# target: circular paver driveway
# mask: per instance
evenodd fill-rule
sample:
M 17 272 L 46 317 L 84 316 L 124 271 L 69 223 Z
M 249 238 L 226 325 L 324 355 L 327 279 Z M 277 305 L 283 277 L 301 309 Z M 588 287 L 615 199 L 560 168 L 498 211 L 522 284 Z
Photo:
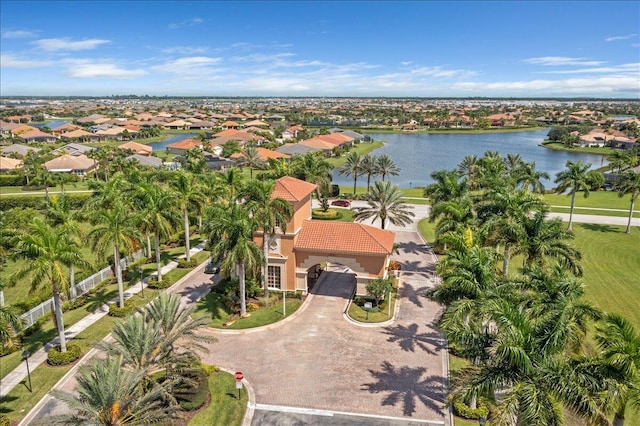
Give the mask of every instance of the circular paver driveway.
M 433 260 L 416 233 L 407 232 L 396 235 L 401 254 L 393 256 L 403 263 L 403 288 L 401 292 L 399 318 L 390 325 L 379 327 L 360 327 L 345 320 L 343 314 L 353 287 L 352 275 L 328 272 L 316 286 L 305 309 L 295 320 L 274 325 L 260 331 L 231 334 L 215 332 L 218 342 L 211 345 L 203 360 L 233 370 L 241 370 L 254 388 L 256 404 L 272 405 L 398 417 L 404 417 L 408 420 L 431 420 L 442 424 L 447 419 L 444 404 L 446 370 L 443 363 L 446 353 L 442 336 L 432 324 L 440 308 L 423 296 L 424 290 L 432 284 L 431 273 Z

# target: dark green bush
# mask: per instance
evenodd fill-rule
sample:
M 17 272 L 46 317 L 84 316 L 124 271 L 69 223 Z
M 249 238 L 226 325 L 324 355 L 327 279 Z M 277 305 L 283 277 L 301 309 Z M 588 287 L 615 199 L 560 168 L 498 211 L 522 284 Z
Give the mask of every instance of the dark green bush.
M 79 359 L 82 355 L 82 351 L 79 345 L 72 344 L 68 344 L 66 352 L 62 353 L 59 346 L 51 348 L 48 352 L 48 356 L 47 360 L 50 365 L 57 366 L 66 365 L 71 363 Z
M 6 174 L 6 175 L 2 174 L 4 175 L 0 175 L 0 186 L 20 186 L 25 185 L 26 181 L 25 176 L 21 175 Z
M 128 316 L 132 312 L 134 307 L 132 302 L 129 300 L 125 300 L 123 309 L 119 307 L 117 302 L 109 305 L 109 315 L 113 317 L 122 318 Z
M 0 199 L 0 210 L 5 211 L 15 207 L 24 208 L 28 207 L 38 209 L 42 209 L 45 203 L 45 194 L 41 195 L 28 195 L 2 196 Z M 79 209 L 86 204 L 87 200 L 92 196 L 88 193 L 66 193 L 72 209 Z
M 182 258 L 181 258 L 179 259 L 178 260 L 178 267 L 181 268 L 191 268 L 196 266 L 197 265 L 197 261 L 194 259 L 192 259 L 188 261 L 186 259 Z
M 171 282 L 164 278 L 162 282 L 158 282 L 156 277 L 152 277 L 147 280 L 147 284 L 148 288 L 155 289 L 165 289 L 171 286 Z
M 471 409 L 468 405 L 461 401 L 458 400 L 453 402 L 453 410 L 454 414 L 460 417 L 467 419 L 475 420 L 482 416 L 486 418 L 489 414 L 489 410 L 487 406 L 480 401 L 476 409 Z
M 88 297 L 87 295 L 83 295 L 78 297 L 74 300 L 67 301 L 62 304 L 62 308 L 63 312 L 70 310 L 76 309 L 85 305 L 88 303 Z
M 40 317 L 32 326 L 23 329 L 22 334 L 21 334 L 23 338 L 31 335 L 41 330 L 42 330 L 43 324 L 49 319 L 49 315 L 44 315 L 46 316 Z
M 210 392 L 208 382 L 208 377 L 206 373 L 203 369 L 195 369 L 186 374 L 192 383 L 176 387 L 174 391 L 174 395 L 182 410 L 187 411 L 193 411 L 202 407 L 208 400 Z

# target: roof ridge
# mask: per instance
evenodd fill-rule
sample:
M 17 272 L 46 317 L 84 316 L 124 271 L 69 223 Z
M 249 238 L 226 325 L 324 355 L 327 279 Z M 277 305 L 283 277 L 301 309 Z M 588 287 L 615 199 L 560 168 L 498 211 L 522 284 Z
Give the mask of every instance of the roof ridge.
M 384 250 L 386 250 L 386 249 L 380 242 L 369 230 L 370 229 L 374 229 L 374 227 L 369 225 L 366 225 L 360 222 L 355 222 L 353 223 L 357 223 L 360 227 L 364 229 L 364 230 L 375 242 L 377 244 Z

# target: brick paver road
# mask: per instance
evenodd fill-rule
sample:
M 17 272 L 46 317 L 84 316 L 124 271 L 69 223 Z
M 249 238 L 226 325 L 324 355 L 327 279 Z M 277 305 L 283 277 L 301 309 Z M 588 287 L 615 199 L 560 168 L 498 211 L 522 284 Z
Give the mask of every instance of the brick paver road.
M 423 296 L 424 290 L 431 285 L 432 256 L 422 247 L 418 234 L 412 232 L 398 234 L 401 253 L 395 256 L 406 265 L 402 272 L 407 278 L 401 294 L 399 319 L 390 325 L 379 327 L 360 327 L 345 320 L 343 314 L 352 290 L 352 276 L 328 271 L 315 287 L 308 307 L 295 320 L 272 326 L 265 330 L 238 334 L 217 333 L 218 342 L 210 346 L 210 351 L 202 360 L 232 370 L 241 370 L 254 388 L 256 404 L 294 407 L 405 418 L 409 420 L 431 420 L 441 424 L 448 418 L 443 400 L 445 394 L 444 341 L 432 324 L 438 312 L 438 306 Z

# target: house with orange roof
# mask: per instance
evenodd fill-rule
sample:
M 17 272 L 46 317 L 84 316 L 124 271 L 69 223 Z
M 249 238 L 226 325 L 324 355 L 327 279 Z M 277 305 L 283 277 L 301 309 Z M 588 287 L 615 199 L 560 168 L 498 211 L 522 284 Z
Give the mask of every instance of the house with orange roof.
M 136 154 L 144 156 L 150 156 L 153 150 L 151 146 L 131 141 L 125 143 L 118 146 L 119 149 L 128 150 L 132 151 Z
M 297 143 L 323 152 L 326 154 L 331 154 L 333 150 L 337 145 L 333 143 L 321 139 L 317 137 L 312 138 L 301 141 Z
M 81 127 L 73 124 L 71 123 L 67 123 L 62 125 L 55 128 L 51 129 L 53 135 L 58 136 L 62 135 L 64 133 L 76 130 L 81 129 Z
M 356 294 L 366 294 L 366 285 L 375 278 L 386 277 L 395 239 L 394 232 L 359 223 L 312 220 L 312 193 L 316 190 L 316 185 L 291 177 L 285 176 L 276 181 L 271 197 L 284 199 L 292 205 L 293 215 L 287 223 L 285 232 L 277 232 L 273 235 L 266 235 L 260 230 L 254 234 L 254 241 L 259 247 L 263 247 L 264 238 L 268 238 L 269 262 L 267 277 L 268 286 L 276 290 L 299 290 L 306 293 L 311 289 L 323 265 L 336 264 L 344 266 L 353 274 L 356 285 Z
M 256 147 L 256 152 L 259 157 L 261 161 L 267 161 L 270 159 L 287 159 L 291 157 L 289 155 L 272 150 L 260 147 Z M 230 156 L 230 158 L 235 159 L 240 159 L 245 156 L 241 153 L 235 153 Z
M 23 166 L 23 161 L 19 159 L 10 158 L 8 157 L 0 156 L 0 172 L 10 172 L 17 169 L 21 169 Z
M 25 142 L 29 142 L 36 143 L 34 142 L 43 143 L 53 143 L 57 141 L 57 138 L 53 135 L 42 131 L 38 129 L 28 131 L 24 132 L 17 135 L 17 137 L 21 139 Z
M 51 172 L 61 172 L 72 173 L 83 177 L 98 167 L 97 161 L 90 158 L 85 155 L 73 156 L 75 155 L 66 154 L 55 158 L 43 164 L 44 168 Z
M 258 135 L 241 130 L 228 129 L 214 134 L 215 137 L 225 137 L 242 142 L 257 141 L 262 138 Z
M 72 131 L 66 132 L 60 135 L 60 139 L 67 141 L 73 141 L 73 140 L 89 142 L 97 142 L 103 139 L 101 136 L 86 131 L 82 129 L 77 129 Z
M 167 152 L 175 154 L 183 154 L 191 149 L 197 148 L 202 150 L 203 146 L 203 142 L 195 139 L 189 138 L 190 139 L 185 139 L 166 146 Z
M 350 146 L 354 143 L 354 138 L 340 133 L 333 133 L 329 134 L 316 136 L 320 139 L 332 143 L 336 144 L 336 146 Z
M 220 124 L 220 126 L 226 129 L 238 129 L 242 126 L 240 124 L 234 121 L 229 120 Z

